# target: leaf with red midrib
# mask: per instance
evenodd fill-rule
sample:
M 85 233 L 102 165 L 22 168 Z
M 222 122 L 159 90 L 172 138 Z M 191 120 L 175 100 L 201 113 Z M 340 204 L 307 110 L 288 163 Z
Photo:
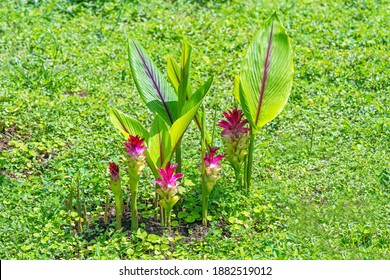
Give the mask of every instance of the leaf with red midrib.
M 157 67 L 150 58 L 139 43 L 133 39 L 129 43 L 129 60 L 134 81 L 141 98 L 152 112 L 158 114 L 168 125 L 172 125 L 173 123 L 178 117 L 177 113 L 178 101 L 176 94 L 165 79 Z
M 283 109 L 288 99 L 291 90 L 293 78 L 293 57 L 288 37 L 285 30 L 275 12 L 266 22 L 263 27 L 250 44 L 245 58 L 243 62 L 242 69 L 240 74 L 239 99 L 245 115 L 254 130 L 257 131 L 268 122 L 274 119 Z

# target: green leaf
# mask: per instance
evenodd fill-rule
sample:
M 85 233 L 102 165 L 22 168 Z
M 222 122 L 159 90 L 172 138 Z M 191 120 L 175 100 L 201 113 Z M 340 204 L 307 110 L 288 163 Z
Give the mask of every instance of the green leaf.
M 192 47 L 185 39 L 183 39 L 182 48 L 181 65 L 181 69 L 182 73 L 181 77 L 184 77 L 189 74 L 190 70 L 190 63 L 191 59 Z
M 187 88 L 189 80 L 189 75 L 187 74 L 183 79 L 180 84 L 178 90 L 178 99 L 179 97 L 178 106 L 178 112 L 179 116 L 181 116 L 183 112 L 183 107 L 186 102 L 187 98 Z
M 168 75 L 177 93 L 178 97 L 178 115 L 181 116 L 181 110 L 187 99 L 192 96 L 192 91 L 189 80 L 190 78 L 190 72 L 191 58 L 192 48 L 190 44 L 185 40 L 183 40 L 182 47 L 181 66 L 178 65 L 174 59 L 169 55 L 168 60 L 167 69 Z
M 174 122 L 169 131 L 170 136 L 171 140 L 171 148 L 169 156 L 165 160 L 164 165 L 171 160 L 172 155 L 185 132 L 191 121 L 195 115 L 203 100 L 209 91 L 213 80 L 212 76 L 203 86 L 194 93 L 188 101 L 183 107 L 183 114 L 178 120 Z
M 132 256 L 134 254 L 134 250 L 131 248 L 129 248 L 126 252 L 128 256 Z
M 178 216 L 176 216 L 180 219 L 181 219 L 187 216 L 188 214 L 188 212 L 186 212 L 180 211 L 182 212 L 178 212 Z
M 160 243 L 160 236 L 153 234 L 149 234 L 147 237 L 147 241 L 148 241 L 152 243 Z
M 149 135 L 148 131 L 144 128 L 142 124 L 140 123 L 135 119 L 122 112 L 121 111 L 114 108 L 110 108 L 110 117 L 111 121 L 116 128 L 119 129 L 126 138 L 126 139 L 129 138 L 129 135 L 137 135 L 143 138 L 147 139 Z
M 183 108 L 183 113 L 185 113 L 189 111 L 195 106 L 199 104 L 203 100 L 205 96 L 209 91 L 211 87 L 213 80 L 213 76 L 211 76 L 203 86 L 196 91 L 186 103 Z
M 148 149 L 151 160 L 156 167 L 162 167 L 166 156 L 170 155 L 170 150 L 171 146 L 170 141 L 169 130 L 166 123 L 157 115 L 156 115 L 151 127 L 148 144 Z
M 191 223 L 195 222 L 196 218 L 193 216 L 187 216 L 185 219 L 187 223 Z
M 179 64 L 175 61 L 173 57 L 169 55 L 167 61 L 167 73 L 170 80 L 175 89 L 175 92 L 178 92 L 179 87 L 181 80 L 181 72 Z
M 189 80 L 190 76 L 191 56 L 192 51 L 192 47 L 184 38 L 183 40 L 182 46 L 181 67 L 181 79 L 182 79 L 181 83 L 183 83 L 182 90 L 187 98 L 191 98 L 192 92 Z M 179 88 L 179 96 L 180 96 L 180 86 Z M 180 97 L 179 97 L 179 101 L 180 101 Z
M 177 119 L 177 115 L 178 97 L 165 79 L 157 67 L 153 62 L 139 43 L 134 39 L 129 40 L 129 60 L 131 69 L 135 84 L 142 99 L 150 110 L 158 115 L 166 122 L 170 125 Z
M 283 109 L 288 99 L 291 90 L 293 79 L 293 57 L 288 37 L 285 30 L 275 12 L 265 23 L 263 27 L 253 40 L 250 45 L 242 66 L 240 77 L 240 82 L 239 99 L 246 117 L 256 132 L 268 122 L 274 119 Z

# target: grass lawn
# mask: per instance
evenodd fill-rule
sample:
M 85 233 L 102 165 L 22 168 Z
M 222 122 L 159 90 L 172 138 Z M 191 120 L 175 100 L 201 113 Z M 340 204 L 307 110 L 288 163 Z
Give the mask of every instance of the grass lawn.
M 1 0 L 0 8 L 0 259 L 390 259 L 390 16 L 386 1 L 234 1 L 90 0 Z M 180 57 L 182 37 L 186 38 L 193 47 L 192 79 L 196 89 L 211 75 L 215 76 L 212 92 L 205 101 L 209 127 L 212 128 L 214 111 L 221 119 L 221 112 L 233 106 L 233 85 L 249 42 L 264 21 L 276 10 L 290 37 L 294 53 L 295 74 L 292 92 L 288 103 L 281 115 L 264 127 L 257 138 L 260 148 L 255 151 L 252 189 L 248 197 L 234 188 L 234 172 L 225 161 L 223 174 L 211 196 L 209 210 L 211 220 L 208 229 L 200 226 L 200 185 L 197 164 L 200 160 L 198 129 L 192 124 L 183 141 L 183 184 L 180 202 L 175 206 L 172 231 L 161 230 L 153 217 L 153 178 L 147 167 L 141 179 L 139 198 L 142 231 L 132 234 L 127 230 L 115 232 L 113 218 L 105 226 L 102 221 L 108 184 L 108 160 L 123 160 L 123 138 L 109 121 L 109 108 L 113 106 L 139 119 L 146 127 L 150 127 L 151 114 L 139 97 L 132 79 L 127 58 L 127 40 L 131 35 L 142 44 L 160 68 L 165 71 L 167 54 Z M 66 211 L 64 203 L 71 186 L 76 187 L 78 174 L 80 178 L 81 199 L 90 223 L 77 231 L 77 215 Z M 222 147 L 222 142 L 217 127 L 216 144 Z M 109 204 L 114 205 L 113 196 L 109 191 Z

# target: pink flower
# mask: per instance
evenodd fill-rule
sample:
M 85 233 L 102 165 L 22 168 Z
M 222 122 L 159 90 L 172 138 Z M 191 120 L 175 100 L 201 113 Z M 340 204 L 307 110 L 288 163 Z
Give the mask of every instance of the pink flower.
M 217 147 L 209 147 L 209 153 L 206 153 L 206 155 L 204 159 L 203 158 L 205 170 L 204 168 L 204 174 L 202 174 L 202 178 L 203 182 L 207 188 L 208 193 L 210 193 L 216 183 L 216 182 L 220 176 L 218 173 L 220 169 L 222 169 L 220 162 L 225 156 L 226 155 L 219 155 L 215 156 L 215 152 L 220 148 Z M 200 167 L 201 169 L 201 165 L 200 163 Z
M 206 155 L 204 159 L 203 158 L 205 165 L 206 168 L 214 169 L 218 168 L 217 169 L 221 168 L 220 163 L 220 162 L 225 156 L 226 155 L 221 155 L 215 156 L 215 152 L 219 149 L 218 147 L 214 147 L 214 148 L 209 147 L 209 151 L 208 155 L 206 152 Z
M 139 137 L 138 135 L 134 136 L 130 135 L 128 141 L 123 143 L 123 144 L 126 148 L 128 171 L 130 175 L 133 180 L 138 181 L 139 177 L 139 176 L 145 165 L 146 156 L 144 152 L 147 148 L 148 147 L 142 145 L 144 141 L 144 139 Z
M 112 180 L 114 181 L 118 181 L 119 179 L 119 166 L 114 162 L 109 162 L 109 170 L 111 177 Z
M 219 126 L 225 129 L 222 130 L 222 136 L 228 136 L 232 137 L 239 138 L 244 134 L 248 134 L 248 128 L 244 127 L 248 122 L 248 120 L 242 120 L 243 115 L 242 110 L 237 110 L 237 109 L 236 105 L 233 109 L 223 113 L 227 120 L 223 120 L 219 121 L 218 126 Z
M 176 180 L 183 177 L 182 173 L 173 174 L 176 169 L 178 165 L 176 164 L 170 165 L 172 164 L 168 162 L 165 169 L 161 168 L 157 168 L 161 176 L 161 179 L 156 179 L 155 182 L 156 183 L 160 186 L 163 191 L 168 191 L 177 187 L 177 186 L 181 183 Z
M 222 134 L 222 138 L 225 144 L 225 151 L 227 159 L 234 169 L 238 172 L 241 168 L 245 157 L 248 152 L 247 150 L 249 142 L 249 137 L 248 133 L 249 129 L 245 126 L 248 122 L 247 120 L 243 120 L 243 116 L 242 110 L 237 110 L 236 105 L 233 109 L 223 113 L 227 120 L 223 120 L 219 121 L 218 126 L 223 127 Z
M 130 135 L 128 141 L 123 143 L 124 146 L 125 144 L 126 150 L 126 151 L 129 157 L 133 157 L 137 158 L 141 156 L 147 148 L 146 146 L 142 146 L 144 139 L 139 137 L 138 135 L 136 136 Z

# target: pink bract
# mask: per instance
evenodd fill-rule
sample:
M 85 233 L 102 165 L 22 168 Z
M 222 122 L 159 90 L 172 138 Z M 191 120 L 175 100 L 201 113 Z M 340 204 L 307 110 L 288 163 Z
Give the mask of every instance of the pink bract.
M 136 136 L 130 135 L 128 141 L 123 143 L 123 144 L 126 148 L 126 151 L 130 157 L 138 157 L 143 154 L 147 147 L 142 145 L 144 141 L 144 138 L 140 138 L 137 134 Z
M 220 162 L 225 156 L 226 155 L 221 155 L 215 156 L 215 152 L 220 148 L 216 147 L 209 147 L 209 153 L 206 153 L 206 155 L 204 159 L 203 159 L 205 163 L 205 166 L 210 168 L 211 169 L 218 167 L 220 167 Z
M 237 109 L 236 105 L 233 109 L 223 113 L 227 120 L 223 120 L 219 121 L 218 126 L 219 126 L 225 129 L 222 130 L 222 135 L 226 135 L 239 137 L 240 136 L 248 133 L 248 128 L 244 127 L 248 122 L 248 120 L 242 120 L 243 115 L 242 110 L 237 110 Z
M 175 187 L 180 184 L 180 182 L 176 181 L 184 176 L 182 173 L 173 174 L 176 169 L 178 165 L 176 164 L 170 165 L 172 164 L 168 162 L 165 169 L 161 168 L 157 168 L 161 176 L 161 179 L 156 179 L 155 182 L 159 185 L 160 185 L 163 190 L 167 190 Z
M 117 181 L 119 178 L 119 166 L 114 162 L 109 162 L 109 170 L 111 177 L 112 180 Z

